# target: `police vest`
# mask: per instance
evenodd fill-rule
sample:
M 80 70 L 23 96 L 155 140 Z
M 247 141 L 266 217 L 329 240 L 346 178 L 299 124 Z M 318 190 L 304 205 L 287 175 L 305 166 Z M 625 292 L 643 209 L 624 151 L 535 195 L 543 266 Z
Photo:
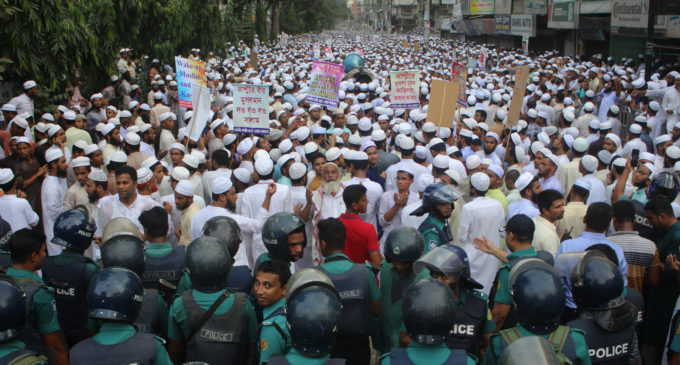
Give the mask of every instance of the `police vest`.
M 471 354 L 479 355 L 481 338 L 486 320 L 486 316 L 488 309 L 486 300 L 475 297 L 470 293 L 465 302 L 461 310 L 456 310 L 454 316 L 455 320 L 454 325 L 446 339 L 447 347 L 454 349 L 462 349 Z
M 0 251 L 0 271 L 4 273 L 11 265 L 11 257 L 9 252 L 4 251 Z
M 390 365 L 417 365 L 408 355 L 406 348 L 396 347 L 392 347 L 389 354 L 390 360 Z M 450 355 L 441 365 L 458 365 L 467 363 L 467 359 L 465 351 L 461 349 L 450 350 Z
M 635 220 L 634 225 L 634 230 L 638 232 L 640 236 L 654 241 L 654 229 L 648 221 L 644 207 L 644 203 L 634 199 L 630 200 L 634 206 L 635 210 L 635 214 L 634 216 Z
M 169 255 L 165 257 L 152 257 L 147 254 L 145 270 L 142 276 L 144 288 L 149 289 L 156 289 L 159 280 L 163 279 L 173 284 L 177 285 L 181 279 L 185 262 L 185 252 L 183 246 L 175 246 Z
M 339 323 L 339 336 L 349 336 L 354 335 L 369 336 L 372 330 L 373 318 L 373 311 L 370 300 L 369 293 L 370 287 L 368 274 L 365 265 L 357 264 L 353 264 L 351 268 L 344 273 L 336 274 L 331 273 L 321 266 L 317 268 L 322 271 L 331 279 L 341 298 L 342 304 L 341 320 Z M 329 262 L 341 260 L 348 260 L 343 257 L 334 258 L 324 261 Z
M 55 256 L 48 256 L 45 260 L 42 267 L 43 279 L 46 282 L 55 282 L 55 287 L 54 296 L 55 298 L 59 322 L 69 347 L 71 347 L 88 337 L 87 323 L 88 317 L 87 299 L 88 283 L 84 279 L 84 274 L 85 266 L 89 263 L 94 264 L 91 260 L 84 256 L 77 257 L 74 261 L 67 265 L 60 265 L 55 262 Z
M 431 222 L 426 219 L 426 220 L 422 222 L 418 229 L 419 232 L 424 235 L 427 230 L 433 229 L 437 232 L 439 239 L 439 244 L 436 246 L 439 246 L 450 243 L 453 239 L 453 235 L 452 235 L 450 226 L 447 223 L 443 229 L 439 228 L 438 226 Z M 426 242 L 426 245 L 429 245 L 429 242 Z M 429 247 L 430 250 L 435 247 Z
M 560 326 L 549 335 L 548 341 L 552 344 L 555 351 L 558 355 L 558 359 L 563 356 L 570 360 L 572 363 L 576 363 L 577 359 L 578 359 L 575 346 L 571 333 L 573 331 L 578 331 L 582 333 L 579 329 L 571 329 L 566 326 Z M 510 329 L 504 330 L 493 336 L 499 336 L 501 340 L 501 347 L 497 353 L 501 354 L 509 344 L 505 337 L 512 338 L 512 342 L 524 336 L 514 327 Z M 496 351 L 493 349 L 487 349 L 487 351 Z M 493 337 L 492 339 L 492 345 L 493 343 Z
M 244 293 L 233 293 L 234 300 L 232 308 L 224 314 L 214 314 L 199 328 L 201 320 L 207 311 L 197 304 L 189 290 L 182 294 L 182 302 L 186 311 L 190 333 L 196 333 L 187 343 L 187 353 L 186 362 L 195 361 L 202 361 L 211 364 L 241 364 L 247 362 L 248 348 L 249 343 L 245 313 L 247 297 Z
M 589 350 L 590 359 L 593 364 L 627 364 L 630 353 L 630 348 L 629 344 L 632 342 L 634 335 L 634 325 L 619 332 L 610 332 L 604 329 L 592 318 L 587 319 L 579 319 L 571 321 L 567 324 L 571 327 L 580 329 L 585 332 L 585 337 Z
M 71 349 L 69 359 L 71 365 L 83 365 L 98 364 L 102 365 L 125 364 L 154 365 L 157 354 L 158 338 L 149 334 L 137 333 L 132 337 L 120 343 L 112 345 L 103 345 L 98 343 L 91 338 L 84 340 Z
M 627 287 L 626 292 L 625 299 L 629 301 L 634 305 L 637 310 L 635 325 L 636 332 L 638 333 L 638 338 L 640 338 L 643 323 L 644 307 L 644 299 L 641 293 L 634 289 Z
M 268 359 L 267 364 L 270 365 L 291 365 L 291 363 L 283 356 L 273 356 Z M 323 363 L 323 365 L 343 365 L 346 363 L 345 359 L 330 359 Z
M 32 325 L 29 323 L 24 330 L 20 332 L 17 338 L 26 345 L 25 349 L 33 351 L 37 354 L 47 356 L 48 352 L 44 344 L 42 337 L 37 328 Z M 25 299 L 27 308 L 30 308 L 35 293 L 41 288 L 48 288 L 40 282 L 27 278 L 18 280 L 18 282 L 21 286 L 22 290 L 25 294 Z
M 22 349 L 8 354 L 0 358 L 0 365 L 27 364 L 48 364 L 48 359 L 44 356 L 40 356 L 36 355 L 33 351 Z
M 143 303 L 140 311 L 134 323 L 139 332 L 144 333 L 148 333 L 157 335 L 160 334 L 160 323 L 158 310 L 159 292 L 154 289 L 148 289 L 143 298 Z
M 515 265 L 524 259 L 531 258 L 536 258 L 544 261 L 554 267 L 554 257 L 549 252 L 543 251 L 538 251 L 535 256 L 525 256 L 517 257 L 505 264 L 498 270 L 489 294 L 489 308 L 493 309 L 495 302 L 495 297 L 499 284 L 499 275 L 502 270 L 507 270 L 509 273 Z M 516 326 L 519 319 L 514 305 L 510 304 L 510 309 L 501 329 L 508 329 Z

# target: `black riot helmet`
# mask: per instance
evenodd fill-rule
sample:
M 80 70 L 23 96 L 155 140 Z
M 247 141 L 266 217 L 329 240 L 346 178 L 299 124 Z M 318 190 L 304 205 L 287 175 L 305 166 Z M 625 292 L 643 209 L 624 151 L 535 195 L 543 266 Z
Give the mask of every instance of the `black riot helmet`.
M 444 275 L 454 282 L 459 282 L 466 286 L 475 289 L 482 289 L 483 285 L 471 278 L 471 271 L 468 257 L 464 249 L 459 246 L 451 244 L 447 244 L 435 248 L 431 250 L 414 262 L 413 269 L 417 274 L 427 269 L 431 272 L 438 272 Z
M 292 346 L 302 354 L 312 357 L 320 357 L 330 353 L 333 347 L 335 336 L 338 330 L 338 323 L 340 319 L 342 306 L 340 297 L 329 278 L 319 270 L 309 269 L 304 269 L 295 273 L 287 285 L 293 287 L 290 291 L 287 287 L 285 309 L 287 324 L 291 337 Z
M 662 171 L 653 175 L 647 189 L 646 193 L 648 201 L 657 196 L 662 196 L 671 201 L 675 200 L 680 190 L 680 184 L 676 175 L 667 171 Z
M 85 250 L 90 246 L 96 227 L 93 220 L 91 220 L 86 209 L 72 209 L 62 212 L 56 219 L 53 226 L 54 236 L 51 241 L 55 244 L 81 252 Z
M 204 236 L 193 240 L 187 248 L 185 265 L 193 286 L 197 290 L 208 293 L 220 291 L 227 287 L 227 278 L 232 266 L 232 259 L 226 247 L 217 238 Z
M 0 343 L 8 342 L 13 339 L 25 328 L 28 321 L 28 314 L 25 296 L 20 287 L 12 277 L 2 274 L 0 277 L 0 299 Z
M 588 310 L 611 309 L 622 305 L 625 301 L 623 296 L 624 284 L 623 277 L 617 266 L 613 263 L 602 253 L 595 250 L 586 253 L 576 266 L 572 269 L 569 280 L 571 285 L 572 297 L 579 308 Z
M 239 249 L 242 239 L 241 229 L 236 221 L 230 217 L 222 216 L 211 217 L 204 225 L 202 235 L 216 238 L 224 244 L 232 258 L 235 256 Z
M 391 231 L 388 235 L 385 242 L 384 251 L 385 257 L 388 262 L 392 260 L 403 262 L 412 262 L 417 260 L 422 255 L 425 248 L 425 241 L 423 235 L 415 228 L 407 226 L 400 226 Z
M 550 333 L 557 328 L 566 302 L 565 288 L 558 272 L 551 266 L 542 260 L 534 258 L 528 258 L 521 261 L 512 268 L 508 280 L 513 302 L 516 308 L 520 323 L 531 332 L 542 334 Z
M 262 231 L 262 240 L 268 251 L 271 258 L 287 261 L 291 261 L 290 252 L 288 246 L 287 238 L 289 234 L 299 232 L 303 233 L 305 237 L 303 248 L 306 247 L 306 243 L 305 223 L 300 217 L 295 214 L 286 212 L 279 212 L 269 217 L 264 223 Z
M 144 249 L 144 242 L 135 236 L 129 235 L 120 235 L 112 238 L 104 243 L 101 252 L 103 267 L 123 267 L 131 270 L 141 277 L 145 271 L 146 259 L 146 255 Z
M 415 341 L 422 344 L 440 344 L 444 342 L 454 324 L 455 298 L 451 289 L 443 283 L 434 279 L 428 278 L 417 281 L 408 288 L 403 301 L 403 319 L 408 335 Z
M 89 317 L 97 319 L 102 319 L 127 322 L 132 323 L 137 318 L 143 302 L 143 290 L 142 282 L 138 275 L 126 268 L 118 267 L 112 267 L 110 268 L 105 268 L 93 277 L 90 283 L 87 296 Z

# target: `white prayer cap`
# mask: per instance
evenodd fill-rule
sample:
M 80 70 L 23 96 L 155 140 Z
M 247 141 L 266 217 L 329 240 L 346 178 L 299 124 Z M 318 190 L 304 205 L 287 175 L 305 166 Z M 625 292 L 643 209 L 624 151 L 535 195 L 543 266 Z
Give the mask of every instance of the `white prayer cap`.
M 29 126 L 28 122 L 24 118 L 16 116 L 11 122 L 14 124 L 23 129 L 27 129 Z
M 497 176 L 497 177 L 502 178 L 504 174 L 504 171 L 502 167 L 498 165 L 494 164 L 492 164 L 488 166 L 488 170 L 490 170 L 494 172 Z
M 588 147 L 588 143 L 586 139 L 585 138 L 579 137 L 574 140 L 572 147 L 576 152 L 582 153 L 586 151 Z
M 587 172 L 592 173 L 596 170 L 598 165 L 598 161 L 597 158 L 591 155 L 585 155 L 581 160 L 581 164 Z
M 104 136 L 108 135 L 109 133 L 113 131 L 116 127 L 113 123 L 107 123 L 102 127 L 102 131 L 101 131 Z
M 341 155 L 341 153 L 340 149 L 336 147 L 332 147 L 326 151 L 326 155 L 325 156 L 327 161 L 330 162 L 336 161 Z
M 182 162 L 186 164 L 188 166 L 194 169 L 197 169 L 199 165 L 199 161 L 197 157 L 191 154 L 185 154 L 182 159 Z
M 85 155 L 89 155 L 93 153 L 98 150 L 99 150 L 99 148 L 97 144 L 92 144 L 85 147 L 84 150 Z
M 74 159 L 71 162 L 73 168 L 84 167 L 89 167 L 90 165 L 90 159 L 86 157 L 81 156 Z
M 141 138 L 136 133 L 132 133 L 128 132 L 125 138 L 125 142 L 129 145 L 136 146 L 140 144 Z
M 475 154 L 471 154 L 466 160 L 466 166 L 468 170 L 472 170 L 475 169 L 480 166 L 482 162 L 480 157 Z
M 292 141 L 288 140 L 290 139 L 285 139 L 279 143 L 279 148 L 283 154 L 287 153 L 291 151 L 293 147 Z
M 266 158 L 264 157 L 255 160 L 255 169 L 257 173 L 261 176 L 266 176 L 270 174 L 273 170 L 274 166 L 273 161 L 269 157 L 267 154 Z
M 230 134 L 232 133 L 225 135 L 223 139 L 223 143 L 225 146 L 229 146 L 231 144 L 235 141 L 236 141 L 237 137 L 235 134 Z
M 236 168 L 238 169 L 234 169 L 233 174 L 236 179 L 246 184 L 250 182 L 251 178 L 251 174 L 250 173 L 247 169 L 243 168 Z
M 183 153 L 185 153 L 186 149 L 187 148 L 183 145 L 179 143 L 175 142 L 176 143 L 171 144 L 169 148 L 169 152 L 170 151 L 174 149 L 180 150 Z
M 108 156 L 109 162 L 126 163 L 127 161 L 127 156 L 124 152 L 120 151 L 115 152 Z
M 36 82 L 32 80 L 29 80 L 25 82 L 24 81 L 23 86 L 24 90 L 28 90 L 32 88 L 37 86 L 37 84 Z
M 57 134 L 59 130 L 63 130 L 62 129 L 59 125 L 52 125 L 48 130 L 48 136 L 51 137 L 52 137 Z
M 143 167 L 139 169 L 137 169 L 137 183 L 138 185 L 142 185 L 150 181 L 153 176 L 153 174 L 150 169 L 146 168 L 147 167 Z
M 481 192 L 484 192 L 488 190 L 490 182 L 490 180 L 487 174 L 482 172 L 477 172 L 472 175 L 470 181 L 472 186 L 477 190 Z
M 88 174 L 88 178 L 94 181 L 99 182 L 107 182 L 108 180 L 106 173 L 99 169 L 94 169 Z
M 428 186 L 434 183 L 434 176 L 428 173 L 424 173 L 417 176 L 415 181 L 418 192 L 424 192 L 427 187 Z
M 155 157 L 149 157 L 140 164 L 142 165 L 140 166 L 145 167 L 150 169 L 159 162 Z
M 45 161 L 48 163 L 56 160 L 65 155 L 63 153 L 60 148 L 49 148 L 45 153 Z
M 175 181 L 179 181 L 189 179 L 190 175 L 190 174 L 189 170 L 182 166 L 178 166 L 174 167 L 171 174 L 171 178 L 175 180 Z
M 183 195 L 187 197 L 192 197 L 193 195 L 193 187 L 194 187 L 190 180 L 186 179 L 178 182 L 175 188 L 175 192 L 181 195 Z
M 3 185 L 8 183 L 14 179 L 14 175 L 11 169 L 7 168 L 2 168 L 4 169 L 0 169 L 0 185 Z
M 296 180 L 300 179 L 307 173 L 307 169 L 305 165 L 299 162 L 295 162 L 290 166 L 289 171 L 289 175 L 292 180 Z
M 254 145 L 253 141 L 249 138 L 244 138 L 239 144 L 237 148 L 237 152 L 242 155 L 246 154 L 252 149 Z
M 576 186 L 580 187 L 586 190 L 590 191 L 591 185 L 590 181 L 587 179 L 581 178 L 577 178 L 579 179 L 576 179 L 573 185 Z
M 447 156 L 439 154 L 440 155 L 435 156 L 432 163 L 435 168 L 442 169 L 448 169 L 449 165 L 449 160 L 451 159 Z
M 213 181 L 212 188 L 212 193 L 218 195 L 220 195 L 226 193 L 232 186 L 232 184 L 229 178 L 225 177 L 218 177 Z
M 515 187 L 520 191 L 522 191 L 528 187 L 534 179 L 535 178 L 533 174 L 529 172 L 523 172 L 518 178 L 515 183 Z

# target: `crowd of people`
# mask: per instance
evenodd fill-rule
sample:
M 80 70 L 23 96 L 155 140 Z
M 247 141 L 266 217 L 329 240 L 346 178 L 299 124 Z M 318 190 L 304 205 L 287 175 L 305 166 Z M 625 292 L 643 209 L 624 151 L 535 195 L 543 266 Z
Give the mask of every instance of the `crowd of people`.
M 23 82 L 24 93 L 3 104 L 0 159 L 0 265 L 7 271 L 0 279 L 0 363 L 108 364 L 131 363 L 287 364 L 456 364 L 537 363 L 680 364 L 680 260 L 680 178 L 680 63 L 657 59 L 647 71 L 641 58 L 563 56 L 554 51 L 524 55 L 521 51 L 419 36 L 369 36 L 330 32 L 317 36 L 290 36 L 285 43 L 228 46 L 226 58 L 192 49 L 189 58 L 205 62 L 212 112 L 198 141 L 189 138 L 195 112 L 180 106 L 175 69 L 154 59 L 147 70 L 138 68 L 130 50 L 122 48 L 110 86 L 85 97 L 75 82 L 63 104 L 40 116 L 36 81 Z M 331 50 L 318 57 L 340 65 L 352 53 L 362 53 L 362 69 L 346 70 L 335 109 L 308 102 L 313 42 L 322 42 Z M 235 133 L 234 84 L 269 86 L 269 134 Z M 464 90 L 453 120 L 432 120 L 427 114 L 433 80 L 451 80 L 454 61 L 468 66 Z M 419 70 L 420 108 L 402 109 L 391 107 L 390 71 Z M 528 79 L 515 79 L 517 66 L 529 66 Z M 512 103 L 521 103 L 519 120 L 510 120 Z

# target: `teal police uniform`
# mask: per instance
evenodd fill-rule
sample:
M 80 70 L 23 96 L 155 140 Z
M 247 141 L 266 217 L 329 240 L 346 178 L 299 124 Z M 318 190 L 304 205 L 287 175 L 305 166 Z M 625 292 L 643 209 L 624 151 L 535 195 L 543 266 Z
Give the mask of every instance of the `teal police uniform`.
M 439 246 L 450 243 L 452 236 L 450 227 L 446 221 L 440 220 L 429 214 L 418 229 L 424 237 L 425 243 L 425 253 Z
M 29 363 L 36 365 L 48 364 L 48 359 L 44 356 L 38 356 L 31 352 L 26 352 L 24 343 L 16 339 L 0 344 L 0 363 L 4 363 L 4 361 L 19 361 L 23 360 Z
M 263 321 L 260 326 L 260 333 L 258 345 L 258 349 L 260 354 L 260 363 L 266 363 L 270 356 L 277 354 L 287 354 L 292 348 L 289 330 L 286 324 L 286 319 L 283 311 L 286 299 L 282 298 L 281 300 L 267 307 L 263 308 Z
M 443 364 L 451 355 L 452 350 L 447 347 L 446 344 L 426 345 L 413 341 L 406 347 L 405 351 L 409 359 L 416 365 L 435 364 Z M 380 363 L 382 365 L 391 365 L 390 353 L 387 353 L 381 356 Z M 475 357 L 466 354 L 466 365 L 475 365 L 477 362 Z

